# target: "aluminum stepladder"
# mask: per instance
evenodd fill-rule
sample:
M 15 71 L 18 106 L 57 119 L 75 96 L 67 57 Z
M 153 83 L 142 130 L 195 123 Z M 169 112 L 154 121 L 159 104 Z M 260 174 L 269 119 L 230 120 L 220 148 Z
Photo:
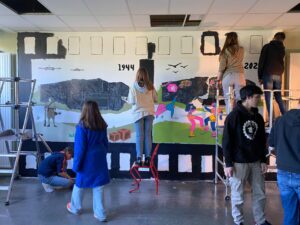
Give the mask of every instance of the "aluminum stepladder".
M 0 78 L 0 82 L 2 82 L 0 91 L 0 95 L 2 94 L 4 83 L 9 83 L 14 84 L 14 93 L 13 100 L 5 103 L 1 103 L 0 107 L 7 107 L 13 110 L 14 125 L 14 129 L 5 130 L 4 123 L 2 116 L 0 111 L 0 126 L 2 133 L 8 134 L 0 136 L 0 140 L 5 142 L 6 153 L 1 153 L 0 157 L 8 158 L 11 166 L 11 168 L 7 169 L 0 169 L 0 174 L 5 174 L 10 176 L 10 181 L 8 185 L 0 185 L 0 191 L 7 191 L 7 195 L 5 205 L 9 205 L 10 197 L 15 178 L 18 174 L 18 167 L 19 159 L 21 155 L 35 155 L 38 163 L 41 157 L 38 141 L 40 135 L 36 131 L 32 109 L 33 104 L 32 99 L 35 87 L 36 80 L 24 79 L 18 77 L 13 78 Z M 29 83 L 31 90 L 27 102 L 19 102 L 19 83 Z M 34 139 L 36 147 L 36 151 L 22 151 L 23 140 Z M 21 108 L 25 108 L 26 110 L 24 119 L 23 124 L 21 129 L 19 128 L 20 124 L 19 112 Z M 31 121 L 31 129 L 28 129 L 28 124 L 29 118 Z

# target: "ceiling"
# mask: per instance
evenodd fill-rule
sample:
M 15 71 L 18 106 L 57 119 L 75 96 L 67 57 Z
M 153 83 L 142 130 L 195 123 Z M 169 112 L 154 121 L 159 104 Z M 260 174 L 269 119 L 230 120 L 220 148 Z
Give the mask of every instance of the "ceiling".
M 66 31 L 70 32 L 85 31 L 153 31 L 178 30 L 244 30 L 271 29 L 296 30 L 300 30 L 300 13 L 287 13 L 291 8 L 300 3 L 300 0 L 37 0 L 53 14 L 25 14 L 19 15 L 0 3 L 0 30 L 15 32 L 56 31 Z M 199 26 L 193 27 L 150 27 L 150 15 L 159 15 L 161 14 L 165 15 L 180 14 L 190 14 L 190 20 L 202 20 Z

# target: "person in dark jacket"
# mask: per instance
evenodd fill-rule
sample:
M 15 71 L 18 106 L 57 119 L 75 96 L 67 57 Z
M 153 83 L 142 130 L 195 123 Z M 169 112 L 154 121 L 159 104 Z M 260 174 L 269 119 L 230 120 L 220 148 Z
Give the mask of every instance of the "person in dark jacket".
M 261 51 L 258 67 L 258 78 L 260 83 L 263 84 L 264 89 L 271 90 L 281 90 L 282 79 L 282 75 L 284 70 L 284 66 L 285 48 L 283 42 L 285 38 L 285 33 L 281 32 L 277 32 L 274 36 L 273 40 L 268 43 L 269 44 L 264 45 Z M 274 94 L 275 99 L 279 107 L 282 116 L 285 112 L 285 108 L 282 100 L 281 91 L 275 91 Z M 270 101 L 270 91 L 265 91 L 265 99 L 269 116 L 270 114 L 270 105 L 272 101 Z
M 278 169 L 277 176 L 277 181 L 281 198 L 282 205 L 284 210 L 284 220 L 283 225 L 300 225 L 300 100 L 299 102 L 298 109 L 293 109 L 289 111 L 284 115 L 276 120 L 274 125 L 271 130 L 269 138 L 269 146 L 275 148 L 277 169 Z
M 238 101 L 236 106 L 233 110 L 227 117 L 225 121 L 222 145 L 225 163 L 224 173 L 229 179 L 231 190 L 232 215 L 235 225 L 243 225 L 244 221 L 243 215 L 244 191 L 244 187 L 247 180 L 250 184 L 252 189 L 252 203 L 253 213 L 256 224 L 261 225 L 269 225 L 270 223 L 266 221 L 264 212 L 265 204 L 265 193 L 264 178 L 263 174 L 267 171 L 266 158 L 267 153 L 266 146 L 266 138 L 263 118 L 259 113 L 257 107 L 261 96 L 263 92 L 260 88 L 254 85 L 247 85 L 240 90 L 241 101 Z
M 110 180 L 106 157 L 108 149 L 107 129 L 107 125 L 102 117 L 96 102 L 92 101 L 86 101 L 83 107 L 79 123 L 76 127 L 74 153 L 73 169 L 77 174 L 75 183 L 72 194 L 71 201 L 67 205 L 68 212 L 78 215 L 82 210 L 83 193 L 85 188 L 93 188 L 93 205 L 94 217 L 101 222 L 106 222 L 107 220 L 103 202 L 104 202 L 104 185 L 109 183 Z
M 40 164 L 38 168 L 38 177 L 39 179 L 42 183 L 43 187 L 46 192 L 52 192 L 56 189 L 67 188 L 71 187 L 74 183 L 73 179 L 71 178 L 67 172 L 67 161 L 71 159 L 73 156 L 73 149 L 69 147 L 67 147 L 61 151 L 51 153 L 51 155 L 45 158 Z

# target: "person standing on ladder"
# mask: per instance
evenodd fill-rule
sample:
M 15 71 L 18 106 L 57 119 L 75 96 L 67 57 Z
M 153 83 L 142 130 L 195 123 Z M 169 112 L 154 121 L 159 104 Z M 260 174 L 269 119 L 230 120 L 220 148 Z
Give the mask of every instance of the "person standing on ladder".
M 273 40 L 268 43 L 269 44 L 264 45 L 261 51 L 258 67 L 258 79 L 261 84 L 263 84 L 264 89 L 273 90 L 281 90 L 282 79 L 282 75 L 284 71 L 284 66 L 285 48 L 283 42 L 285 39 L 285 33 L 281 32 L 277 32 L 274 36 Z M 281 91 L 275 91 L 274 94 L 275 99 L 279 107 L 282 116 L 286 111 L 282 100 Z M 270 99 L 270 91 L 265 91 L 265 99 L 269 117 L 270 117 L 270 105 L 273 100 Z

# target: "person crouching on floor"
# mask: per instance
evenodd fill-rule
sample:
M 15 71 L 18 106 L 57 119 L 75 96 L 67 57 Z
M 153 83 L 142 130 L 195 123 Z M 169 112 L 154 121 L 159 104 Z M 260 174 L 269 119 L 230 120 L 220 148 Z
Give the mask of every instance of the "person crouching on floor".
M 52 192 L 56 189 L 68 188 L 73 186 L 74 182 L 74 180 L 70 177 L 66 171 L 67 169 L 67 161 L 71 159 L 73 157 L 74 153 L 72 148 L 68 147 L 67 147 L 61 151 L 51 153 L 51 155 L 44 159 L 39 166 L 38 171 L 38 176 L 46 192 Z

